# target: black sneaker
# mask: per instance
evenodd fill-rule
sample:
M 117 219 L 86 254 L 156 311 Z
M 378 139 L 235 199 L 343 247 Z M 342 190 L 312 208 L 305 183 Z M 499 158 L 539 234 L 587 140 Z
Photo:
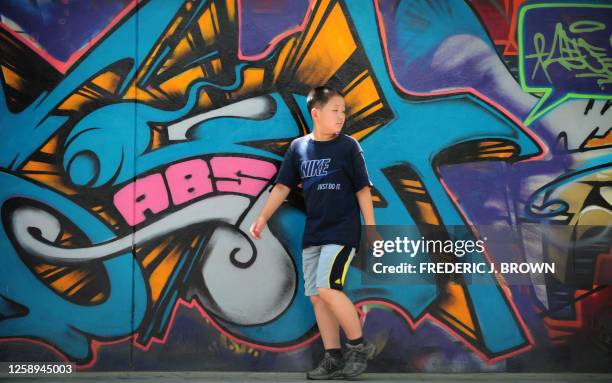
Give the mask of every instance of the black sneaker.
M 365 342 L 355 346 L 347 345 L 347 351 L 344 360 L 344 366 L 341 371 L 341 376 L 349 379 L 357 376 L 363 373 L 367 367 L 367 360 L 372 359 L 375 353 L 376 349 L 374 345 L 370 343 Z
M 310 371 L 306 373 L 307 379 L 312 380 L 324 380 L 338 378 L 344 364 L 343 358 L 339 357 L 335 357 L 330 354 L 326 352 L 324 357 L 321 361 L 317 367 Z

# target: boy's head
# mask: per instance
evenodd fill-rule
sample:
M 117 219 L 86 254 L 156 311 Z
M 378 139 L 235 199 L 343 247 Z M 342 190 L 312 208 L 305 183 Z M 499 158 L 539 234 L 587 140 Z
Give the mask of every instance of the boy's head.
M 345 121 L 345 104 L 344 99 L 338 91 L 332 88 L 325 86 L 321 86 L 313 89 L 307 94 L 307 107 L 313 120 L 314 126 L 320 134 L 339 134 Z

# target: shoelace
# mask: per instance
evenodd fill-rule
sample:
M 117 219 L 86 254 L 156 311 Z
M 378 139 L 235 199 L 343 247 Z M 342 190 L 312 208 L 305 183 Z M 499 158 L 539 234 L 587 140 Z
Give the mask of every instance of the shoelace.
M 329 356 L 325 356 L 323 360 L 321 362 L 318 367 L 321 367 L 327 370 L 330 370 L 335 366 L 333 358 Z

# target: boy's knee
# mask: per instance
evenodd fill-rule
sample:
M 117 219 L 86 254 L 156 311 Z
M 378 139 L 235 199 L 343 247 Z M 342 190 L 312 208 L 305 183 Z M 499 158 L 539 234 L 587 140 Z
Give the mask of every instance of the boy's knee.
M 319 305 L 324 303 L 320 296 L 318 295 L 312 295 L 311 297 L 310 295 L 311 304 L 312 302 L 313 306 Z

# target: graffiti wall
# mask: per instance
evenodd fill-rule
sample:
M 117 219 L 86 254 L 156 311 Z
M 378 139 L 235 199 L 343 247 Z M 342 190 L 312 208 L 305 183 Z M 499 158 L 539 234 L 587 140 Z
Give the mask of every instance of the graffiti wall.
M 0 210 L 0 361 L 69 361 L 89 370 L 221 370 L 304 371 L 321 357 L 322 346 L 311 306 L 301 282 L 301 239 L 305 217 L 299 194 L 291 195 L 256 242 L 246 234 L 261 209 L 288 144 L 313 128 L 304 98 L 310 87 L 326 83 L 342 91 L 348 104 L 345 132 L 360 141 L 374 186 L 373 199 L 377 224 L 414 225 L 424 234 L 460 225 L 478 238 L 480 226 L 504 227 L 516 238 L 514 258 L 525 260 L 553 260 L 561 265 L 553 275 L 532 275 L 528 284 L 509 284 L 501 275 L 484 284 L 445 282 L 412 286 L 364 284 L 359 263 L 349 267 L 346 292 L 358 307 L 366 334 L 379 348 L 369 371 L 443 372 L 478 371 L 611 371 L 612 361 L 612 178 L 612 7 L 607 1 L 439 0 L 356 0 L 48 1 L 0 2 L 0 130 Z M 569 233 L 564 247 L 543 239 L 543 225 L 554 225 Z M 486 252 L 490 260 L 500 256 L 493 244 Z

